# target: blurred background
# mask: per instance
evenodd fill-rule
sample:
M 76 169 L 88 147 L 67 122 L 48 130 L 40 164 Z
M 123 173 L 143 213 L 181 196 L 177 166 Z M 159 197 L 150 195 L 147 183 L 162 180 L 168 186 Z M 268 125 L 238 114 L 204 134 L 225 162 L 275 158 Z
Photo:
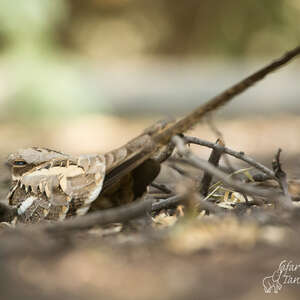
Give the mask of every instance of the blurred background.
M 3 166 L 8 154 L 25 147 L 42 146 L 72 154 L 104 152 L 124 144 L 154 122 L 167 116 L 181 116 L 289 50 L 300 44 L 300 0 L 180 0 L 0 0 L 0 201 L 7 199 L 10 180 L 9 170 Z M 126 234 L 106 236 L 105 229 L 78 236 L 79 249 L 75 248 L 71 238 L 60 244 L 63 239 L 59 236 L 54 239 L 33 234 L 28 240 L 28 251 L 34 248 L 33 257 L 26 255 L 27 247 L 18 251 L 19 259 L 4 251 L 0 253 L 1 281 L 1 299 L 7 295 L 17 295 L 8 299 L 101 299 L 136 299 L 177 299 L 201 297 L 207 293 L 218 299 L 237 299 L 234 294 L 243 290 L 242 299 L 263 299 L 262 278 L 272 274 L 282 258 L 299 264 L 299 247 L 296 236 L 292 235 L 298 228 L 275 228 L 273 223 L 261 232 L 258 227 L 224 219 L 225 223 L 212 223 L 214 227 L 207 226 L 174 231 L 175 242 L 185 244 L 184 240 L 176 239 L 177 232 L 194 243 L 205 243 L 204 250 L 181 259 L 175 252 L 170 254 L 154 243 L 156 235 L 151 236 L 151 245 L 142 246 L 147 237 Z M 211 141 L 217 140 L 216 128 L 221 132 L 227 146 L 238 151 L 242 151 L 269 166 L 279 146 L 283 149 L 281 162 L 289 178 L 300 178 L 300 83 L 300 57 L 237 98 L 213 116 L 213 124 L 203 121 L 190 134 Z M 296 299 L 299 293 L 296 285 L 290 285 L 279 297 L 286 299 Z M 2 240 L 4 247 L 11 242 L 15 249 L 25 237 L 14 235 L 11 240 L 4 236 Z M 256 249 L 254 239 L 263 234 L 270 242 L 267 249 L 259 238 Z M 199 156 L 208 157 L 209 151 L 201 147 L 193 147 Z M 169 250 L 171 242 L 159 238 L 159 244 Z M 60 245 L 75 250 L 65 255 Z M 93 241 L 94 249 L 83 243 L 84 239 Z M 169 182 L 176 181 L 166 172 Z M 215 242 L 217 251 L 209 250 Z M 258 222 L 264 222 L 261 214 Z M 289 220 L 284 225 L 293 223 Z
M 181 115 L 197 106 L 299 43 L 300 29 L 300 2 L 296 0 L 246 0 L 242 1 L 192 0 L 184 1 L 162 0 L 25 0 L 0 0 L 0 122 L 1 156 L 20 148 L 35 145 L 45 146 L 72 153 L 105 151 L 124 143 L 154 121 L 169 115 Z M 223 133 L 228 144 L 235 148 L 254 153 L 268 149 L 272 152 L 278 145 L 278 138 L 282 130 L 283 145 L 295 152 L 299 149 L 298 121 L 300 87 L 298 83 L 300 61 L 298 60 L 274 74 L 234 101 L 219 113 L 216 125 Z M 197 135 L 209 139 L 216 139 L 208 126 L 200 126 Z
M 9 169 L 3 167 L 9 153 L 30 146 L 43 146 L 72 154 L 104 152 L 125 143 L 155 121 L 170 115 L 181 116 L 241 79 L 300 44 L 300 0 L 180 0 L 0 0 L 0 201 L 6 199 L 10 181 Z M 59 235 L 49 239 L 32 233 L 28 234 L 28 247 L 18 249 L 18 259 L 4 247 L 10 242 L 16 250 L 25 237 L 20 235 L 3 236 L 3 249 L 0 254 L 1 288 L 0 296 L 11 295 L 8 299 L 101 299 L 137 299 L 194 299 L 208 294 L 210 299 L 237 299 L 236 294 L 243 299 L 263 299 L 262 279 L 271 274 L 283 259 L 299 264 L 299 258 L 298 227 L 288 227 L 294 219 L 280 219 L 281 227 L 273 227 L 276 221 L 258 213 L 258 224 L 270 224 L 262 231 L 253 223 L 241 223 L 224 218 L 224 223 L 214 221 L 198 228 L 188 225 L 185 230 L 175 230 L 165 242 L 159 234 L 159 248 L 155 242 L 158 236 L 150 234 L 151 244 L 144 244 L 147 238 L 125 230 L 123 235 L 111 235 L 102 229 L 80 234 L 75 249 L 72 237 L 65 240 Z M 214 115 L 213 127 L 206 121 L 196 127 L 190 134 L 211 141 L 217 140 L 216 128 L 221 132 L 228 147 L 245 153 L 270 166 L 273 157 L 279 147 L 283 149 L 281 162 L 289 177 L 300 178 L 300 98 L 300 57 L 244 93 Z M 170 241 L 185 244 L 184 234 L 192 245 L 205 244 L 198 252 L 183 256 L 163 250 L 172 248 Z M 297 299 L 299 286 L 291 285 L 279 294 L 273 294 L 274 299 Z M 210 151 L 195 146 L 198 156 L 208 157 Z M 61 246 L 75 250 L 65 255 Z M 269 241 L 266 248 L 264 240 Z

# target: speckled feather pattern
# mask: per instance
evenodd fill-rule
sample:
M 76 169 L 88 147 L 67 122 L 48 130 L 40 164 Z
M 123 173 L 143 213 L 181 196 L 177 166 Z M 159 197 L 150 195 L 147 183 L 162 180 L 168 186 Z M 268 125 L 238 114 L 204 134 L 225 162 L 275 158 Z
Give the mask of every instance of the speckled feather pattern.
M 82 155 L 77 158 L 71 158 L 70 156 L 58 154 L 57 156 L 48 149 L 43 149 L 44 153 L 48 152 L 45 158 L 39 158 L 42 160 L 52 157 L 51 161 L 42 162 L 23 174 L 13 181 L 13 187 L 8 197 L 10 205 L 18 208 L 19 220 L 26 223 L 34 223 L 43 220 L 63 220 L 66 216 L 73 215 L 81 215 L 86 213 L 89 208 L 91 203 L 97 198 L 102 188 L 103 181 L 105 176 L 105 160 L 103 156 L 99 155 Z M 32 155 L 37 151 L 37 148 L 33 148 L 26 151 Z M 24 150 L 20 150 L 15 156 L 24 157 Z

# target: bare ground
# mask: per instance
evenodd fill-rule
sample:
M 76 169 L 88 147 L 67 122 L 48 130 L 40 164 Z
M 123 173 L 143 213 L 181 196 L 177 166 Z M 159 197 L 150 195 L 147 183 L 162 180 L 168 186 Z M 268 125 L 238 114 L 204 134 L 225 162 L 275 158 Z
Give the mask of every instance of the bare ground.
M 284 284 L 279 293 L 265 294 L 262 282 L 264 277 L 271 276 L 283 260 L 290 261 L 294 264 L 300 264 L 299 214 L 298 210 L 291 212 L 267 207 L 261 208 L 254 207 L 219 216 L 200 216 L 196 219 L 162 215 L 161 219 L 155 218 L 150 227 L 141 222 L 124 226 L 114 225 L 102 228 L 96 227 L 90 230 L 62 236 L 58 235 L 50 236 L 31 231 L 24 235 L 17 231 L 1 230 L 0 235 L 0 293 L 1 299 L 81 299 L 257 299 L 272 298 L 299 299 L 300 284 Z M 59 130 L 37 128 L 33 131 L 26 128 L 6 125 L 0 128 L 3 147 L 0 152 L 4 156 L 14 149 L 32 144 L 48 146 L 75 153 L 82 152 L 93 152 L 99 149 L 104 151 L 133 137 L 147 122 L 129 122 L 124 127 L 124 120 L 100 120 L 93 118 L 86 122 L 79 121 L 72 127 L 68 124 L 59 125 Z M 216 122 L 223 135 L 228 146 L 236 150 L 242 150 L 259 160 L 269 165 L 278 147 L 283 149 L 283 166 L 290 177 L 299 178 L 299 129 L 300 118 L 285 116 L 269 120 L 253 119 Z M 205 126 L 198 127 L 192 134 L 213 141 L 217 137 Z M 2 167 L 1 178 L 1 199 L 7 192 L 7 171 Z M 286 274 L 300 278 L 300 269 Z M 209 152 L 198 149 L 197 154 L 206 156 Z M 113 130 L 109 133 L 105 133 L 105 144 L 103 133 L 108 127 Z M 81 143 L 77 143 L 80 136 Z

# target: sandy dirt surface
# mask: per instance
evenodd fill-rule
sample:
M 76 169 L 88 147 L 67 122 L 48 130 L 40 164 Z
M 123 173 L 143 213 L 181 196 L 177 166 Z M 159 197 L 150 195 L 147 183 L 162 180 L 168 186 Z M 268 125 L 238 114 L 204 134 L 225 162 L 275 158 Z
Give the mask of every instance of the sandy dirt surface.
M 184 218 L 162 215 L 160 219 L 153 220 L 150 228 L 139 225 L 132 225 L 128 228 L 115 225 L 102 228 L 98 227 L 68 236 L 45 236 L 29 232 L 25 237 L 16 231 L 0 230 L 0 267 L 2 271 L 0 277 L 1 299 L 105 299 L 267 299 L 298 299 L 300 287 L 296 282 L 283 284 L 286 276 L 291 276 L 300 282 L 300 269 L 287 271 L 281 274 L 282 289 L 277 293 L 265 294 L 263 286 L 263 278 L 270 276 L 279 268 L 279 264 L 284 261 L 300 265 L 299 214 L 278 211 L 273 209 L 257 210 L 254 207 L 242 214 L 238 213 L 221 217 L 199 215 L 197 219 L 192 221 Z M 0 129 L 2 162 L 7 154 L 15 149 L 32 145 L 46 146 L 71 153 L 103 152 L 120 145 L 151 124 L 151 120 L 127 120 L 107 117 L 103 118 L 93 116 L 58 124 L 49 128 L 44 125 L 26 127 L 22 125 L 1 124 Z M 228 147 L 242 151 L 270 165 L 273 156 L 279 147 L 283 148 L 283 166 L 287 171 L 289 176 L 299 178 L 300 118 L 295 116 L 282 116 L 269 119 L 217 120 L 213 123 L 222 133 Z M 216 140 L 216 135 L 207 124 L 201 124 L 189 134 L 212 141 Z M 8 171 L 1 167 L 1 194 L 2 200 L 8 189 Z M 207 158 L 208 151 L 193 147 L 196 153 Z

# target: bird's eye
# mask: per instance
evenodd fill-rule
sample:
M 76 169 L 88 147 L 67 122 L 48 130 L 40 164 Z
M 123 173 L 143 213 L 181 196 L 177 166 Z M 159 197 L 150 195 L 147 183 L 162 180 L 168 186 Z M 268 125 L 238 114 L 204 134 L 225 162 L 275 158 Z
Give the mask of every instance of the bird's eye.
M 13 163 L 13 165 L 18 166 L 25 166 L 27 164 L 26 161 L 22 160 L 15 160 Z

